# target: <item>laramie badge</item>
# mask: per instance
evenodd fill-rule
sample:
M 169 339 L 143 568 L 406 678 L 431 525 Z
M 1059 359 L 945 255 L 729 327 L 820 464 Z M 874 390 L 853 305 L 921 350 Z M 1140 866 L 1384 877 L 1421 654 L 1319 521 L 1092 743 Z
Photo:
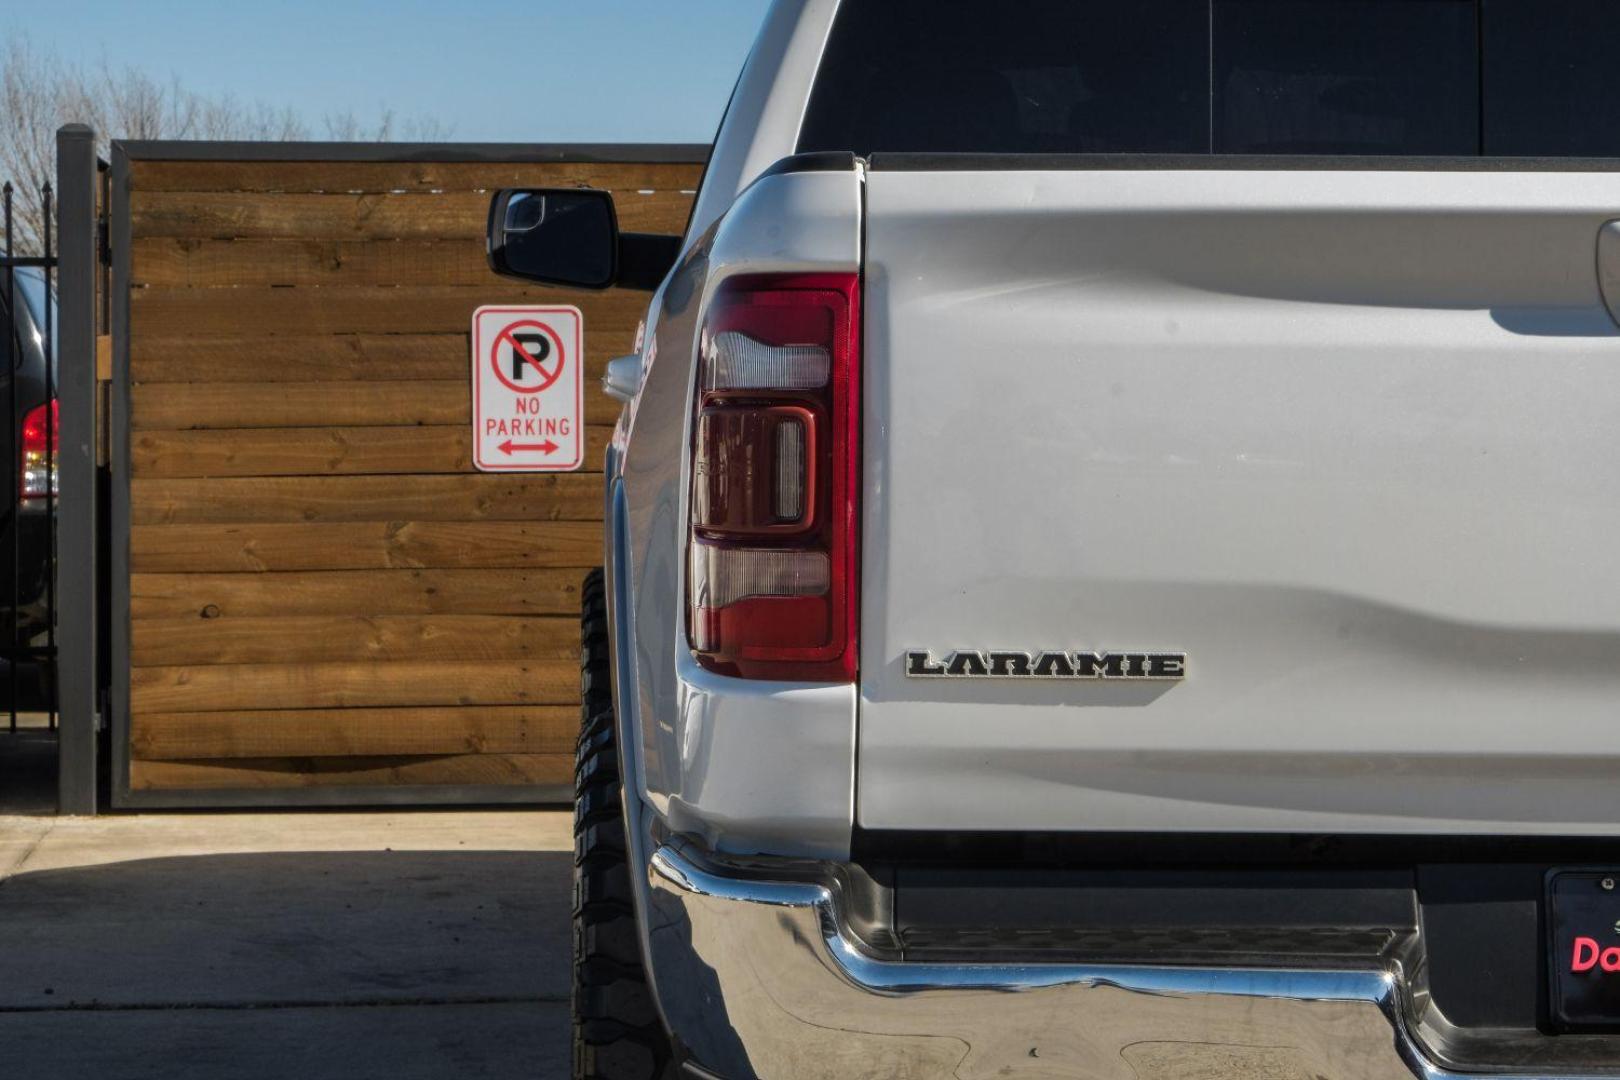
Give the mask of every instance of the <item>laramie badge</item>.
M 1179 680 L 1186 676 L 1186 655 L 1182 653 L 1158 652 L 1094 652 L 987 650 L 956 650 L 937 660 L 931 650 L 911 650 L 906 653 L 906 676 L 922 678 L 1009 678 L 1107 680 Z

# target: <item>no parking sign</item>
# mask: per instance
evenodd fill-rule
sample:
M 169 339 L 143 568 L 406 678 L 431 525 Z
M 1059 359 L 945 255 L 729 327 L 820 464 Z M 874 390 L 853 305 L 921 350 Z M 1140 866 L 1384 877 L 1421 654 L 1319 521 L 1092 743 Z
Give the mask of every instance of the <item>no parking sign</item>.
M 572 471 L 583 461 L 583 322 L 581 312 L 573 306 L 491 306 L 481 307 L 474 312 L 472 331 L 473 463 L 480 471 Z

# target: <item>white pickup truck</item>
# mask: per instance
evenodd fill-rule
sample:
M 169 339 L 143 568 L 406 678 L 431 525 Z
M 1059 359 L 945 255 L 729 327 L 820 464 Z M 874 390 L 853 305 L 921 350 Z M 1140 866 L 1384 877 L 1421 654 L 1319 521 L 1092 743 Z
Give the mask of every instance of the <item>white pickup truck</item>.
M 1607 0 L 1043 0 L 988 6 L 923 0 L 781 0 L 772 7 L 732 96 L 684 238 L 620 235 L 606 192 L 503 191 L 492 206 L 490 260 L 499 272 L 573 286 L 654 288 L 639 354 L 612 364 L 608 388 L 627 402 L 607 459 L 605 573 L 587 586 L 576 912 L 576 1077 L 1328 1078 L 1614 1075 L 1620 1068 L 1620 160 L 1620 22 Z

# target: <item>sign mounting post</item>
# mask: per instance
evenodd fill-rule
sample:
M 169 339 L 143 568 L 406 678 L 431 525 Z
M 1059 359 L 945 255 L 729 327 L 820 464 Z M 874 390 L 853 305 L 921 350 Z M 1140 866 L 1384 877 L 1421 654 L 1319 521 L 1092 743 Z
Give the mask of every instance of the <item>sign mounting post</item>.
M 474 311 L 472 329 L 472 383 L 473 463 L 478 470 L 492 472 L 573 471 L 581 466 L 584 454 L 583 409 L 583 319 L 579 310 L 571 306 L 486 306 Z

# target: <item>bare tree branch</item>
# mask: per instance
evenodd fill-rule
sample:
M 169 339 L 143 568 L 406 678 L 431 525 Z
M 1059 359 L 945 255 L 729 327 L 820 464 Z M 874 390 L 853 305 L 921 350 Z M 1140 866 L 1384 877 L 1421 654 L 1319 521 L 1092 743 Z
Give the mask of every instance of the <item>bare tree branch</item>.
M 104 55 L 92 69 L 63 61 L 56 53 L 36 50 L 26 36 L 11 36 L 0 51 L 0 179 L 9 179 L 15 186 L 15 242 L 18 252 L 33 253 L 41 249 L 44 219 L 40 188 L 54 177 L 55 133 L 63 123 L 87 123 L 96 133 L 100 155 L 109 156 L 111 139 L 175 139 L 297 141 L 311 139 L 309 124 L 293 109 L 260 102 L 245 105 L 229 94 L 210 97 L 186 90 L 176 77 L 164 83 L 136 67 L 116 67 Z M 327 139 L 337 141 L 389 141 L 398 130 L 409 141 L 445 141 L 454 129 L 433 118 L 413 118 L 398 124 L 393 109 L 381 105 L 376 121 L 363 121 L 351 110 L 326 114 L 321 124 Z
M 453 125 L 447 125 L 435 118 L 414 117 L 399 121 L 394 110 L 383 104 L 378 110 L 377 119 L 369 123 L 362 120 L 351 110 L 327 114 L 322 118 L 327 140 L 350 142 L 386 142 L 396 140 L 414 142 L 447 142 L 453 135 Z

